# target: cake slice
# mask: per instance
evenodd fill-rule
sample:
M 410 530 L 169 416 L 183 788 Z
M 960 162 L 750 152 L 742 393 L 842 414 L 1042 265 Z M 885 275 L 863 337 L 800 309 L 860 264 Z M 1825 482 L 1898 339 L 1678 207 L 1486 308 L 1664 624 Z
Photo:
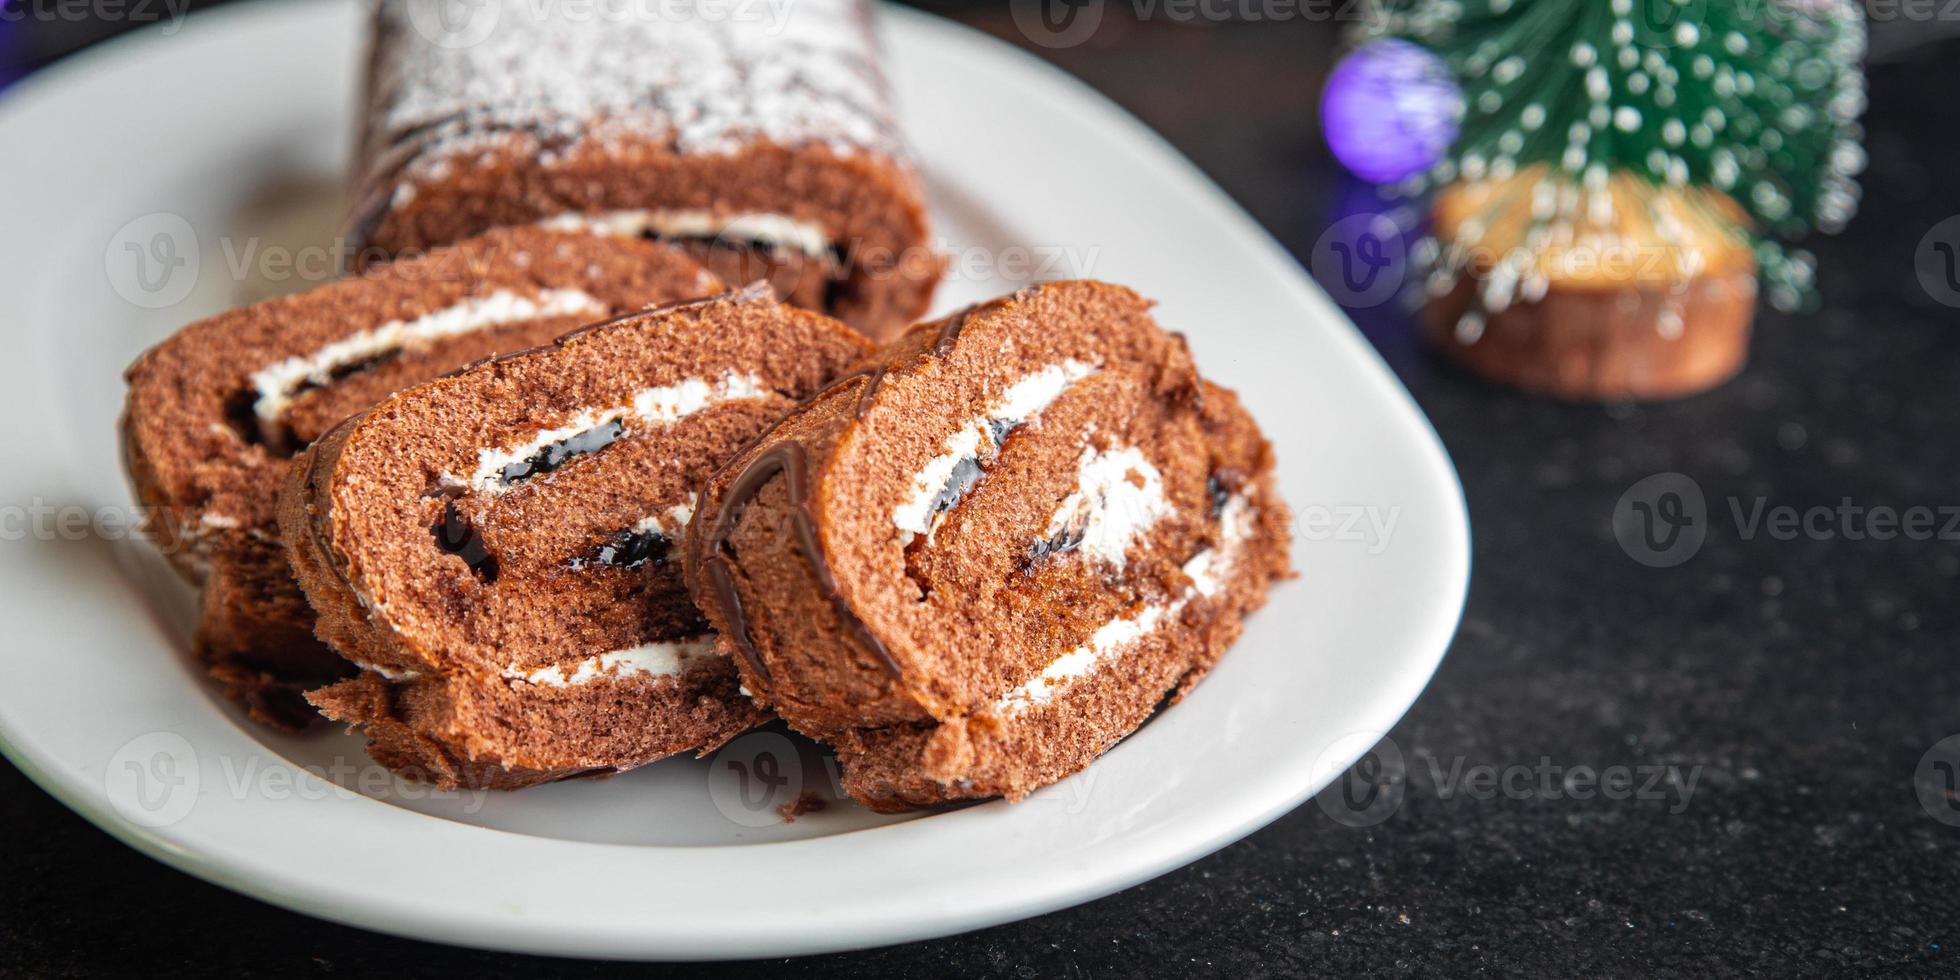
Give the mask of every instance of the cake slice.
M 868 351 L 868 343 L 837 321 L 779 304 L 759 289 L 640 314 L 580 330 L 546 347 L 492 359 L 395 395 L 335 429 L 296 460 L 280 500 L 280 525 L 300 581 L 319 616 L 318 634 L 361 669 L 360 675 L 308 695 L 326 716 L 365 730 L 374 759 L 405 776 L 451 786 L 515 788 L 572 776 L 621 771 L 688 749 L 710 750 L 768 716 L 738 691 L 736 675 L 685 592 L 676 544 L 695 512 L 695 489 L 727 459 Z
M 123 426 L 126 463 L 154 539 L 184 576 L 205 586 L 196 649 L 226 692 L 262 721 L 293 729 L 318 717 L 300 693 L 348 674 L 347 664 L 313 637 L 313 617 L 289 570 L 275 524 L 274 501 L 291 455 L 338 422 L 404 385 L 418 383 L 496 352 L 533 347 L 585 323 L 658 304 L 715 293 L 722 283 L 685 255 L 661 245 L 562 232 L 519 230 L 494 233 L 353 278 L 233 311 L 190 325 L 143 355 L 127 372 L 129 391 Z
M 600 17 L 581 4 L 480 0 L 466 16 L 454 16 L 450 0 L 377 0 L 374 14 L 365 113 L 348 233 L 360 258 L 420 250 L 495 227 L 537 224 L 677 242 L 731 284 L 766 279 L 781 299 L 837 317 L 877 339 L 897 334 L 924 313 L 942 267 L 929 242 L 922 182 L 899 133 L 876 45 L 869 0 L 798 0 L 734 11 L 696 2 L 616 5 Z
M 703 490 L 685 550 L 690 586 L 757 701 L 838 750 L 847 792 L 881 811 L 994 795 L 1016 799 L 1083 768 L 1144 721 L 1166 695 L 1186 691 L 1210 669 L 1275 578 L 1287 574 L 1288 516 L 1272 486 L 1270 449 L 1233 394 L 1199 379 L 1183 341 L 1154 324 L 1145 301 L 1126 288 L 1094 282 L 1048 283 L 911 330 L 730 462 Z

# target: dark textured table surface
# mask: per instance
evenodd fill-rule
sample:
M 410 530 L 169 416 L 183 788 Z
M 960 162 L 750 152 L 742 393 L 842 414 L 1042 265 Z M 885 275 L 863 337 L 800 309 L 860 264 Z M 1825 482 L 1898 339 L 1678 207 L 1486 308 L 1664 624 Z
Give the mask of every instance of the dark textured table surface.
M 682 975 L 1339 975 L 1953 975 L 1960 934 L 1960 804 L 1949 804 L 1960 733 L 1960 526 L 1945 526 L 1960 501 L 1960 339 L 1954 311 L 1921 286 L 1914 259 L 1960 234 L 1933 226 L 1960 210 L 1950 98 L 1960 49 L 1919 30 L 1888 33 L 1873 71 L 1866 206 L 1845 235 L 1816 242 L 1824 306 L 1812 315 L 1762 314 L 1751 368 L 1721 391 L 1663 406 L 1567 406 L 1494 389 L 1427 360 L 1395 309 L 1353 313 L 1438 427 L 1463 477 L 1475 536 L 1474 579 L 1462 630 L 1439 674 L 1375 760 L 1400 805 L 1385 821 L 1355 829 L 1312 803 L 1195 865 L 1084 907 L 932 943 L 802 960 L 675 967 Z M 391 939 L 287 913 L 169 870 L 121 846 L 0 765 L 0 973 L 19 975 L 625 975 L 645 968 L 506 956 Z M 1328 24 L 1142 22 L 1115 3 L 1089 44 L 1039 52 L 1102 90 L 1174 142 L 1303 260 L 1331 219 L 1358 206 L 1319 142 L 1315 100 L 1338 34 Z M 1643 477 L 1672 473 L 1700 488 L 1708 510 L 1700 552 L 1671 569 L 1634 562 L 1613 535 L 1615 504 Z M 31 24 L 9 42 L 16 62 L 40 62 L 90 35 Z M 1927 533 L 1879 541 L 1867 515 L 1920 507 L 1939 515 Z M 1023 44 L 1005 9 L 941 6 L 936 9 Z M 1827 507 L 1792 536 L 1751 515 Z

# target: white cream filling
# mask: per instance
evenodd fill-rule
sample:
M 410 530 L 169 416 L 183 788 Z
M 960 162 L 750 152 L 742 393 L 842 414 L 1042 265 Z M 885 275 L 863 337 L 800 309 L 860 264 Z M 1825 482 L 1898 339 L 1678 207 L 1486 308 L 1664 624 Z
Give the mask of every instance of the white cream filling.
M 561 688 L 586 684 L 602 679 L 617 680 L 636 675 L 677 676 L 694 660 L 713 654 L 716 639 L 712 634 L 678 641 L 656 641 L 583 659 L 572 665 L 555 665 L 528 671 L 514 665 L 504 668 L 502 676 L 513 681 Z
M 289 357 L 255 372 L 249 379 L 258 396 L 253 408 L 262 425 L 274 424 L 290 406 L 293 396 L 308 382 L 320 387 L 330 384 L 336 370 L 401 349 L 512 322 L 548 317 L 579 315 L 597 317 L 609 312 L 609 306 L 579 289 L 545 289 L 534 296 L 499 290 L 406 320 L 394 320 L 325 345 L 309 355 Z
M 1254 532 L 1254 513 L 1250 501 L 1243 494 L 1235 494 L 1229 497 L 1220 514 L 1222 548 L 1218 549 L 1204 549 L 1185 563 L 1182 570 L 1192 581 L 1192 588 L 1201 596 L 1209 598 L 1218 594 L 1225 586 L 1224 577 L 1236 561 L 1239 548 Z
M 1076 648 L 1050 662 L 1039 674 L 997 701 L 995 709 L 1009 711 L 1025 709 L 1029 705 L 1045 703 L 1053 698 L 1057 690 L 1072 680 L 1089 674 L 1105 659 L 1140 640 L 1154 630 L 1162 618 L 1183 605 L 1181 601 L 1171 604 L 1154 604 L 1145 607 L 1133 616 L 1112 619 L 1099 628 L 1085 645 Z
M 991 444 L 990 428 L 996 424 L 1029 422 L 1071 385 L 1095 371 L 1095 366 L 1071 359 L 1031 373 L 1016 381 L 983 413 L 968 420 L 944 441 L 942 453 L 930 460 L 913 476 L 913 494 L 892 511 L 894 525 L 916 534 L 932 534 L 938 521 L 932 504 L 948 484 L 961 460 L 977 458 L 983 446 Z
M 1046 528 L 1043 537 L 1050 540 L 1079 533 L 1081 542 L 1073 549 L 1093 560 L 1124 568 L 1127 550 L 1146 529 L 1171 512 L 1159 470 L 1135 446 L 1104 450 L 1086 449 L 1078 465 L 1078 489 L 1063 499 Z
M 778 213 L 762 212 L 720 214 L 708 209 L 655 209 L 618 210 L 594 213 L 565 213 L 538 223 L 543 228 L 611 236 L 709 239 L 724 238 L 751 241 L 816 257 L 829 255 L 829 238 L 821 226 Z
M 631 533 L 643 535 L 658 534 L 670 540 L 677 540 L 691 521 L 698 498 L 696 493 L 690 492 L 684 502 L 670 507 L 662 514 L 649 515 L 632 526 Z
M 585 411 L 564 425 L 539 431 L 525 442 L 511 446 L 479 449 L 477 468 L 467 482 L 445 474 L 444 481 L 466 482 L 476 493 L 495 496 L 509 489 L 500 476 L 507 466 L 529 460 L 545 448 L 617 420 L 668 424 L 727 401 L 761 397 L 770 391 L 755 374 L 738 375 L 730 371 L 715 381 L 692 377 L 674 385 L 648 388 L 637 392 L 629 404 Z
M 372 672 L 391 682 L 403 682 L 415 679 L 420 676 L 420 672 L 413 670 L 395 670 L 375 664 L 359 661 L 354 661 L 355 666 L 362 670 Z
M 1253 531 L 1251 503 L 1242 495 L 1232 495 L 1221 512 L 1221 541 L 1219 547 L 1204 549 L 1185 563 L 1183 570 L 1193 583 L 1173 601 L 1147 605 L 1132 615 L 1115 617 L 1096 630 L 1088 642 L 1054 659 L 1034 677 L 996 700 L 993 707 L 996 712 L 1012 714 L 1050 701 L 1071 681 L 1089 675 L 1153 632 L 1168 618 L 1173 618 L 1195 597 L 1212 597 L 1224 588 L 1224 577 L 1237 562 L 1241 548 Z

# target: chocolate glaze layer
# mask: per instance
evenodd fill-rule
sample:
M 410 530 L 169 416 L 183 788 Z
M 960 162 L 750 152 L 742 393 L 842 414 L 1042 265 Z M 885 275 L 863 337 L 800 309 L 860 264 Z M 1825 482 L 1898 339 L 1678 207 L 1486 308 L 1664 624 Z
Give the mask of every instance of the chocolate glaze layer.
M 817 535 L 810 507 L 810 487 L 806 449 L 800 442 L 788 441 L 775 446 L 756 457 L 732 483 L 707 534 L 703 569 L 716 600 L 727 616 L 737 650 L 764 681 L 772 678 L 753 642 L 743 606 L 733 580 L 725 544 L 734 524 L 764 486 L 779 473 L 783 476 L 792 511 L 792 526 L 810 569 L 842 619 L 849 624 L 860 645 L 880 661 L 893 676 L 899 676 L 900 668 L 888 650 L 851 608 L 839 590 Z
M 979 307 L 974 305 L 948 318 L 933 346 L 933 355 L 942 359 L 950 353 L 969 317 Z
M 353 586 L 339 558 L 322 532 L 320 517 L 322 513 L 316 498 L 321 487 L 319 470 L 324 454 L 320 448 L 331 441 L 344 439 L 361 416 L 355 416 L 344 420 L 323 436 L 306 452 L 304 460 L 304 477 L 298 485 L 301 499 L 309 519 L 304 524 L 306 534 L 313 552 L 320 556 L 321 563 L 343 587 L 353 592 Z
M 826 595 L 862 645 L 895 678 L 902 672 L 894 657 L 842 597 L 818 539 L 810 509 L 807 451 L 802 444 L 789 440 L 757 456 L 732 483 L 710 527 L 703 550 L 702 573 L 716 603 L 727 613 L 736 649 L 763 680 L 771 680 L 771 674 L 754 645 L 743 604 L 734 582 L 725 545 L 736 521 L 769 480 L 781 472 L 785 479 L 793 513 L 792 524 L 805 558 Z M 891 366 L 887 363 L 866 366 L 844 374 L 804 404 L 813 404 L 853 383 L 860 384 L 854 412 L 862 420 Z M 977 311 L 998 306 L 1002 299 L 969 307 L 948 317 L 931 347 L 932 356 L 944 359 L 951 351 L 969 317 Z M 774 432 L 773 428 L 757 440 L 764 441 Z

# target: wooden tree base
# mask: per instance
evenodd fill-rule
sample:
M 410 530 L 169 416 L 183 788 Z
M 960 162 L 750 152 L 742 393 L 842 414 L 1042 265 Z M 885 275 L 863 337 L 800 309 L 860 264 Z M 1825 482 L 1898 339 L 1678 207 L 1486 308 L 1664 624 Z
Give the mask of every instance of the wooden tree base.
M 1449 293 L 1430 302 L 1423 311 L 1424 335 L 1435 351 L 1485 377 L 1518 388 L 1574 400 L 1669 399 L 1699 393 L 1727 381 L 1740 371 L 1746 360 L 1755 303 L 1755 278 L 1750 274 L 1695 278 L 1684 291 L 1636 287 L 1553 287 L 1537 302 L 1515 303 L 1498 314 L 1465 318 L 1475 300 L 1479 284 L 1467 276 Z

